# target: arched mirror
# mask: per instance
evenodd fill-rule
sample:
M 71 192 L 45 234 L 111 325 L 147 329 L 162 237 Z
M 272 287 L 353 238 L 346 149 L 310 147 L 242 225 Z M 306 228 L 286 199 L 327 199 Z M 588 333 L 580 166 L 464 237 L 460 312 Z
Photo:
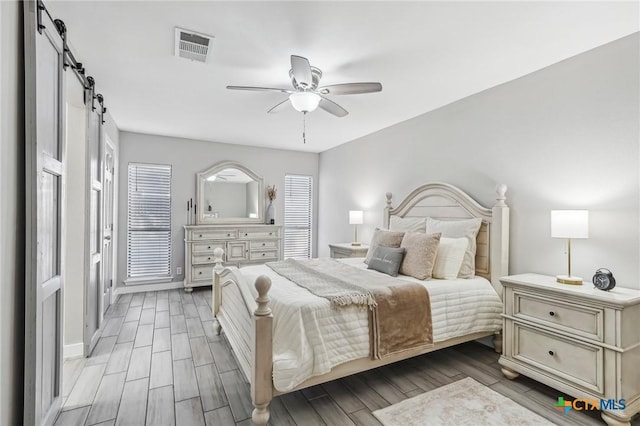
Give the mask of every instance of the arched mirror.
M 197 224 L 244 223 L 264 223 L 263 179 L 248 168 L 233 162 L 221 162 L 206 170 L 197 174 Z

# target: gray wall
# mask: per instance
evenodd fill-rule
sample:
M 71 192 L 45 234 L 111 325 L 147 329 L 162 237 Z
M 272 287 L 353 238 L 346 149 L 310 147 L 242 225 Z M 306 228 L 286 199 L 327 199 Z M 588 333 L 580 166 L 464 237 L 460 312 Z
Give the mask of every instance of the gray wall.
M 640 244 L 639 237 L 640 196 L 639 125 L 639 37 L 637 33 L 533 73 L 320 154 L 320 177 L 319 255 L 328 255 L 327 243 L 350 241 L 353 230 L 348 224 L 348 209 L 365 210 L 365 225 L 361 226 L 363 241 L 368 241 L 374 228 L 381 225 L 385 191 L 392 191 L 396 204 L 414 188 L 428 181 L 449 182 L 469 192 L 483 205 L 490 206 L 494 203 L 494 188 L 501 183 L 509 185 L 508 202 L 511 208 L 510 273 L 534 272 L 552 275 L 566 273 L 565 241 L 550 238 L 550 209 L 588 209 L 590 213 L 590 239 L 573 241 L 573 273 L 589 280 L 598 267 L 610 267 L 621 286 L 640 288 L 639 273 Z
M 2 213 L 0 219 L 0 425 L 22 425 L 24 337 L 24 193 L 24 104 L 23 95 L 24 79 L 22 5 L 15 1 L 1 1 L 0 6 L 0 207 Z
M 128 163 L 133 162 L 164 164 L 172 164 L 172 270 L 176 281 L 182 281 L 184 276 L 175 276 L 176 266 L 184 266 L 184 226 L 186 222 L 186 201 L 196 196 L 196 174 L 222 161 L 234 161 L 244 165 L 263 177 L 265 186 L 275 184 L 279 191 L 276 201 L 276 224 L 282 224 L 284 178 L 285 174 L 301 174 L 314 176 L 314 193 L 317 197 L 318 167 L 318 154 L 201 141 L 126 132 L 120 132 L 120 153 L 119 164 L 121 172 L 118 215 L 121 224 L 119 228 L 118 259 L 119 263 L 117 284 L 121 286 L 126 277 L 126 236 L 127 190 L 126 172 Z M 314 207 L 319 204 L 314 199 Z M 314 229 L 314 242 L 317 234 Z

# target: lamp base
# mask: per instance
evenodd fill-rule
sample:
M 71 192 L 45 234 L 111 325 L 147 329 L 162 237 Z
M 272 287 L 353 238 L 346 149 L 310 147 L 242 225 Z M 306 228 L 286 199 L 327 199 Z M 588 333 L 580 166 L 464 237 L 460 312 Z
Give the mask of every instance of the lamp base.
M 353 242 L 352 241 L 351 246 L 360 246 L 362 245 L 361 242 Z
M 583 282 L 582 278 L 573 276 L 562 275 L 558 275 L 557 277 L 556 275 L 556 280 L 558 283 L 574 285 L 581 285 L 584 283 Z

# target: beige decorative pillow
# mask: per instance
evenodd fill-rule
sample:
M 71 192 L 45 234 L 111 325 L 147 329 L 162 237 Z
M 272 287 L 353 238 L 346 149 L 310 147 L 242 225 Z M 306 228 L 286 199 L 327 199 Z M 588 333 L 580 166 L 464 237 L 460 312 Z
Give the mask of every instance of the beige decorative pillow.
M 476 238 L 482 222 L 481 218 L 476 218 L 460 220 L 443 221 L 427 217 L 426 228 L 426 233 L 441 233 L 443 237 L 452 238 L 457 238 L 464 237 L 468 239 L 468 244 L 462 264 L 459 272 L 458 277 L 463 278 L 475 277 L 475 272 Z
M 396 248 L 399 248 L 405 233 L 403 232 L 398 232 L 382 230 L 378 228 L 376 228 L 369 245 L 369 248 L 364 262 L 368 264 L 376 248 L 376 247 L 380 246 Z
M 441 234 L 427 234 L 416 232 L 406 232 L 402 241 L 400 247 L 405 249 L 405 255 L 399 270 L 400 274 L 411 276 L 422 280 L 431 278 Z
M 415 232 L 419 232 L 424 233 L 426 228 L 426 218 L 422 217 L 400 217 L 395 215 L 390 217 L 389 230 L 394 231 Z
M 465 237 L 457 238 L 451 238 L 441 237 L 437 252 L 433 270 L 433 278 L 442 279 L 457 279 L 466 251 L 468 245 L 468 241 Z

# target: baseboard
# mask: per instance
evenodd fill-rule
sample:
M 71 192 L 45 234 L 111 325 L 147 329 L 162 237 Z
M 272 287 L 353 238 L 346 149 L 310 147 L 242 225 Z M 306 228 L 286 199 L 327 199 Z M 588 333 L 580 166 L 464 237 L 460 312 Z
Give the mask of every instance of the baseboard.
M 83 343 L 75 343 L 77 344 L 64 345 L 63 351 L 63 355 L 64 359 L 72 358 L 81 357 L 84 355 L 84 347 Z
M 134 285 L 130 285 L 118 286 L 114 291 L 114 298 L 121 294 L 136 293 L 151 291 L 167 290 L 174 289 L 179 289 L 184 288 L 183 281 L 172 281 L 174 282 L 152 284 Z

